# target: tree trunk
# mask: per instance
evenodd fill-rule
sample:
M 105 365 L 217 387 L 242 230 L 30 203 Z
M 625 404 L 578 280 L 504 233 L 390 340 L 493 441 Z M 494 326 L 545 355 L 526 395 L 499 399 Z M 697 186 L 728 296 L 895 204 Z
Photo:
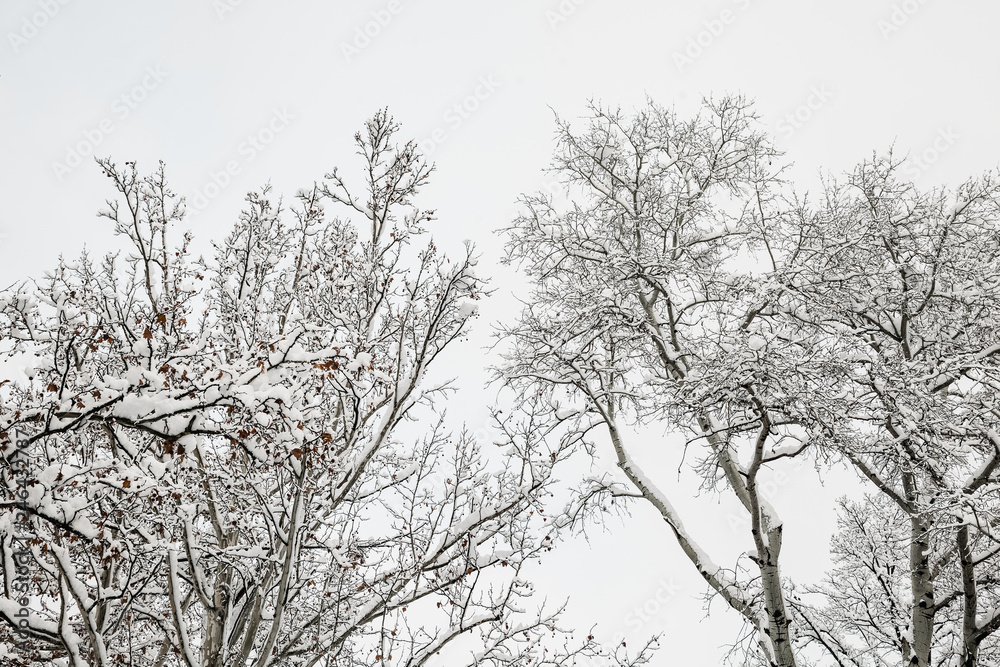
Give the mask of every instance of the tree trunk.
M 913 604 L 911 621 L 913 638 L 910 665 L 914 667 L 929 667 L 931 659 L 931 648 L 933 633 L 935 609 L 934 600 L 934 589 L 928 556 L 929 548 L 929 538 L 927 521 L 919 516 L 911 516 L 910 574 Z
M 776 563 L 762 562 L 760 568 L 762 579 L 768 627 L 764 631 L 770 640 L 772 651 L 768 657 L 775 667 L 796 667 L 796 661 L 792 646 L 789 625 L 789 620 L 785 607 L 783 593 L 781 589 L 779 568 Z
M 963 635 L 961 667 L 975 667 L 978 661 L 978 643 L 976 618 L 978 605 L 978 594 L 975 576 L 975 570 L 969 542 L 969 529 L 967 525 L 963 525 L 958 531 L 956 539 L 961 566 L 964 604 L 963 609 Z

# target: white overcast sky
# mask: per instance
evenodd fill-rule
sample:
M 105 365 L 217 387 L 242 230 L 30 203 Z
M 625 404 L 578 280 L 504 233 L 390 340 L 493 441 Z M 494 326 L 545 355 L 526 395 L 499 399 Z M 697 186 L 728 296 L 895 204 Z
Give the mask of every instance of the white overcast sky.
M 920 184 L 954 183 L 998 164 L 1000 141 L 997 36 L 1000 5 L 989 0 L 717 0 L 705 2 L 634 0 L 373 0 L 345 2 L 238 0 L 171 0 L 167 2 L 52 0 L 2 0 L 0 22 L 0 288 L 51 267 L 60 253 L 75 257 L 84 244 L 95 251 L 116 247 L 108 225 L 94 215 L 111 193 L 90 155 L 135 160 L 147 172 L 163 159 L 174 189 L 204 207 L 188 224 L 202 244 L 226 233 L 246 192 L 270 180 L 277 193 L 293 194 L 336 166 L 357 166 L 350 138 L 377 109 L 386 106 L 402 125 L 402 136 L 423 140 L 438 168 L 420 205 L 439 211 L 435 236 L 454 253 L 464 238 L 477 242 L 499 289 L 478 320 L 475 340 L 450 356 L 465 392 L 460 399 L 471 429 L 483 427 L 482 352 L 491 321 L 514 315 L 513 291 L 524 290 L 512 274 L 495 268 L 498 243 L 492 232 L 515 216 L 517 193 L 539 189 L 552 147 L 553 111 L 573 120 L 590 98 L 629 109 L 647 98 L 688 111 L 705 95 L 739 91 L 756 100 L 756 109 L 796 167 L 792 173 L 802 190 L 814 187 L 818 168 L 841 171 L 895 142 L 896 151 L 922 157 L 910 165 Z M 644 635 L 664 633 L 658 664 L 717 665 L 738 623 L 719 602 L 705 620 L 693 570 L 658 522 L 643 509 L 630 523 L 559 548 L 539 571 L 538 592 L 554 600 L 572 596 L 568 622 L 584 629 L 598 622 L 602 638 L 627 631 L 632 646 Z M 817 492 L 815 475 L 805 468 L 774 484 L 774 503 L 786 519 L 785 572 L 804 582 L 822 573 L 833 523 L 830 502 L 848 482 L 833 474 Z M 686 521 L 724 564 L 749 545 L 727 523 L 731 507 L 715 498 L 701 497 Z M 689 475 L 677 484 L 676 465 L 664 466 L 654 476 L 683 495 L 695 486 Z M 654 432 L 648 439 L 662 461 L 674 455 Z M 210 185 L 228 165 L 236 172 L 224 189 Z M 651 610 L 644 622 L 634 611 Z

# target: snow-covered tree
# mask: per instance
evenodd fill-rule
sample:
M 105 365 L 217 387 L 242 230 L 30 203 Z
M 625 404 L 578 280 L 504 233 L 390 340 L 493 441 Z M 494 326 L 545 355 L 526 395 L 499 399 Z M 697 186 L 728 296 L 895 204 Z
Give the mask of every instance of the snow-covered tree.
M 622 475 L 590 479 L 560 521 L 569 526 L 612 499 L 635 499 L 652 505 L 706 584 L 755 629 L 756 643 L 768 663 L 788 667 L 795 662 L 779 559 L 783 537 L 782 521 L 760 490 L 761 473 L 774 462 L 800 455 L 806 445 L 800 424 L 817 419 L 800 400 L 819 378 L 810 372 L 810 341 L 773 342 L 778 333 L 757 317 L 760 288 L 743 258 L 759 246 L 762 232 L 770 223 L 778 179 L 772 161 L 777 157 L 745 99 L 729 97 L 705 103 L 699 116 L 687 120 L 652 103 L 633 116 L 593 106 L 589 126 L 579 133 L 560 120 L 553 170 L 563 180 L 570 203 L 564 205 L 547 195 L 525 197 L 525 211 L 508 231 L 507 260 L 522 268 L 535 286 L 520 320 L 500 334 L 511 344 L 498 376 L 522 391 L 529 388 L 576 407 L 562 415 L 570 434 L 605 429 Z M 634 428 L 651 422 L 669 425 L 688 434 L 706 485 L 734 495 L 746 512 L 748 537 L 754 546 L 739 563 L 726 568 L 716 563 L 682 521 L 682 510 L 634 460 Z M 719 527 L 729 532 L 728 516 L 719 515 Z
M 178 666 L 377 665 L 557 665 L 598 651 L 593 641 L 574 642 L 555 622 L 559 609 L 532 604 L 523 566 L 553 544 L 540 505 L 564 451 L 539 437 L 540 431 L 497 414 L 505 456 L 491 454 L 465 432 L 450 434 L 443 423 L 443 400 L 452 386 L 428 373 L 465 334 L 485 288 L 471 247 L 457 259 L 443 256 L 425 231 L 434 215 L 414 202 L 432 170 L 412 143 L 395 144 L 396 124 L 382 111 L 354 138 L 363 163 L 357 188 L 336 170 L 285 207 L 265 190 L 250 194 L 238 222 L 207 261 L 190 257 L 190 236 L 173 237 L 185 210 L 160 169 L 143 177 L 133 163 L 98 162 L 117 193 L 101 214 L 126 241 L 126 253 L 60 262 L 55 270 L 0 292 L 0 350 L 17 360 L 25 375 L 0 379 L 0 448 L 2 452 L 0 535 L 0 637 L 5 664 Z
M 995 173 L 972 179 L 957 188 L 922 191 L 899 177 L 899 163 L 890 156 L 864 162 L 844 180 L 828 179 L 816 206 L 785 192 L 775 154 L 743 98 L 706 101 L 700 115 L 688 120 L 653 104 L 631 116 L 594 106 L 588 127 L 579 133 L 560 120 L 553 169 L 567 187 L 565 201 L 548 196 L 524 197 L 524 212 L 507 231 L 507 260 L 523 268 L 534 287 L 519 321 L 500 332 L 509 347 L 497 376 L 518 390 L 538 392 L 562 407 L 554 416 L 568 439 L 602 440 L 614 455 L 621 473 L 588 478 L 557 524 L 577 526 L 614 501 L 641 501 L 653 507 L 712 592 L 744 617 L 758 646 L 751 660 L 769 666 L 832 664 L 860 667 L 1000 665 L 995 631 L 1000 627 L 1000 445 L 997 398 L 1000 381 L 1000 187 Z M 796 588 L 781 573 L 782 522 L 760 490 L 760 472 L 806 455 L 818 466 L 848 464 L 871 489 L 863 501 L 842 501 L 840 531 L 833 542 L 834 569 L 823 584 Z M 716 563 L 698 542 L 697 531 L 714 531 L 703 516 L 693 531 L 683 525 L 682 506 L 656 485 L 657 473 L 641 471 L 634 456 L 638 430 L 652 424 L 686 434 L 705 485 L 736 498 L 745 510 L 753 547 L 728 567 Z
M 825 631 L 808 622 L 806 633 L 819 642 L 823 633 L 839 634 L 858 665 L 957 665 L 998 664 L 996 631 L 1000 626 L 1000 589 L 997 585 L 1000 491 L 1000 444 L 997 397 L 1000 386 L 1000 187 L 993 173 L 970 179 L 953 191 L 945 188 L 923 191 L 901 177 L 900 162 L 890 154 L 865 161 L 843 180 L 827 179 L 818 206 L 799 205 L 790 225 L 775 227 L 770 235 L 775 253 L 782 257 L 774 282 L 773 309 L 821 344 L 832 378 L 812 399 L 826 404 L 836 417 L 826 424 L 835 449 L 869 481 L 878 497 L 859 506 L 845 506 L 845 527 L 838 540 L 839 571 L 859 586 L 844 588 L 838 575 L 827 590 L 832 603 Z M 858 517 L 877 518 L 884 530 L 860 524 Z M 894 660 L 880 655 L 890 643 L 896 651 Z

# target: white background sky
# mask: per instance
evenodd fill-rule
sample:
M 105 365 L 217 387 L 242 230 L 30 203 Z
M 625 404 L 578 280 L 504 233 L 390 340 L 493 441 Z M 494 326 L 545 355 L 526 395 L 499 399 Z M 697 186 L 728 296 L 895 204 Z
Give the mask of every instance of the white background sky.
M 474 341 L 450 356 L 464 389 L 457 412 L 479 429 L 491 394 L 482 390 L 483 344 L 492 321 L 515 315 L 512 291 L 524 293 L 514 274 L 494 268 L 500 243 L 491 232 L 513 219 L 517 193 L 539 189 L 552 148 L 553 110 L 570 120 L 581 115 L 588 98 L 633 109 L 649 98 L 690 111 L 703 95 L 741 92 L 755 99 L 757 111 L 796 166 L 792 174 L 802 190 L 814 187 L 819 167 L 839 172 L 895 142 L 897 152 L 925 157 L 910 166 L 920 185 L 956 182 L 999 164 L 997 29 L 1000 5 L 986 0 L 838 0 L 721 0 L 693 2 L 638 0 L 465 0 L 374 0 L 324 3 L 293 0 L 175 0 L 164 2 L 53 0 L 3 0 L 0 12 L 0 289 L 52 266 L 60 253 L 75 257 L 85 243 L 94 252 L 117 246 L 107 224 L 94 215 L 111 192 L 89 154 L 74 168 L 79 152 L 137 161 L 144 172 L 164 159 L 173 188 L 193 201 L 232 160 L 240 171 L 188 224 L 204 249 L 209 239 L 222 238 L 236 217 L 244 194 L 270 180 L 277 193 L 292 194 L 336 166 L 356 167 L 351 137 L 383 105 L 403 124 L 402 137 L 424 140 L 438 169 L 419 204 L 439 211 L 434 233 L 447 251 L 458 252 L 462 238 L 475 240 L 483 253 L 482 275 L 491 267 L 498 293 L 483 309 Z M 644 509 L 629 523 L 564 546 L 539 571 L 538 592 L 556 601 L 571 595 L 567 625 L 599 625 L 602 638 L 626 631 L 633 646 L 645 635 L 663 632 L 662 650 L 654 664 L 717 665 L 738 622 L 719 602 L 705 620 L 693 570 L 660 523 Z M 850 480 L 834 474 L 819 492 L 807 467 L 775 486 L 774 503 L 786 519 L 785 571 L 800 582 L 816 578 L 824 568 L 833 515 L 828 506 Z M 733 507 L 704 496 L 687 513 L 687 523 L 723 563 L 749 546 L 727 523 Z M 357 53 L 344 53 L 376 12 L 392 18 Z M 275 122 L 276 112 L 291 118 L 260 152 L 243 143 Z M 689 475 L 678 485 L 675 465 L 662 465 L 653 476 L 682 495 L 695 486 Z M 646 446 L 662 463 L 677 455 L 674 441 L 648 436 Z M 482 98 L 464 118 L 448 111 L 478 90 Z M 642 621 L 634 611 L 645 606 L 654 612 Z

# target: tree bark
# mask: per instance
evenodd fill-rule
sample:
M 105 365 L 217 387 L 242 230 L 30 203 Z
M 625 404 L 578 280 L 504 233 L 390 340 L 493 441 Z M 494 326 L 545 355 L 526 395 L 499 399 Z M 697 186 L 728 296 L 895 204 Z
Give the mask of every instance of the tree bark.
M 975 577 L 975 568 L 969 542 L 969 529 L 967 525 L 963 525 L 958 531 L 956 538 L 961 567 L 964 604 L 963 608 L 962 649 L 961 667 L 975 667 L 978 661 L 978 649 L 979 639 L 977 633 L 976 617 L 978 605 L 978 594 Z
M 935 610 L 934 597 L 934 587 L 928 555 L 929 547 L 929 538 L 927 521 L 919 516 L 911 516 L 910 572 L 913 603 L 911 624 L 913 633 L 912 652 L 909 664 L 914 667 L 930 667 Z

